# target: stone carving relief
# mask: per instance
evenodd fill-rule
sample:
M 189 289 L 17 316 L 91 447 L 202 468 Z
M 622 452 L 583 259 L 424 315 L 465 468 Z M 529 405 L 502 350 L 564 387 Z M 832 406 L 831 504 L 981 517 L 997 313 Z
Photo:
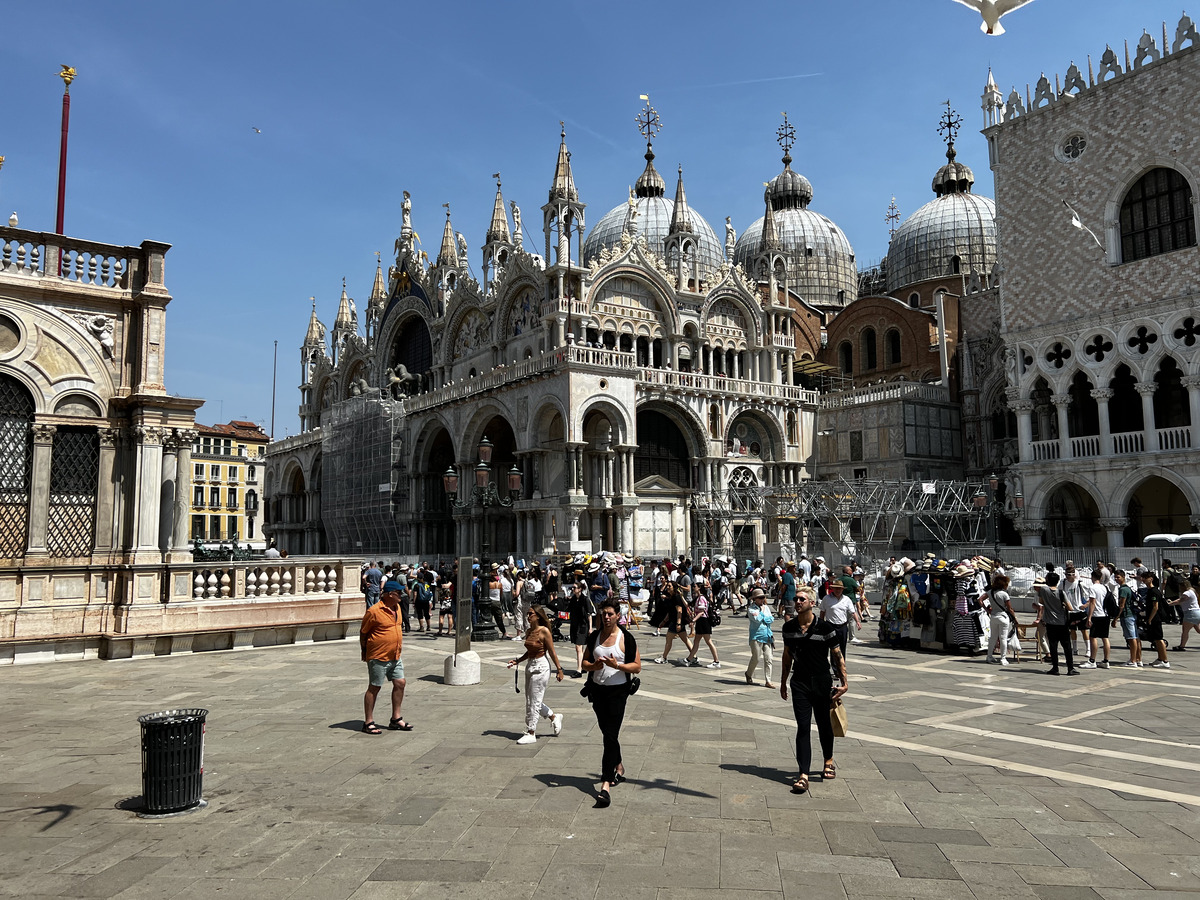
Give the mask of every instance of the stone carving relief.
M 514 337 L 536 329 L 542 326 L 538 308 L 539 304 L 533 289 L 525 289 L 515 301 L 510 314 L 510 321 L 509 334 Z
M 452 346 L 452 360 L 456 361 L 487 345 L 489 332 L 489 325 L 487 317 L 478 309 L 473 309 L 464 316 L 456 331 Z
M 706 329 L 708 338 L 721 337 L 743 340 L 747 339 L 748 329 L 745 317 L 735 304 L 728 300 L 719 300 L 711 306 L 707 322 Z

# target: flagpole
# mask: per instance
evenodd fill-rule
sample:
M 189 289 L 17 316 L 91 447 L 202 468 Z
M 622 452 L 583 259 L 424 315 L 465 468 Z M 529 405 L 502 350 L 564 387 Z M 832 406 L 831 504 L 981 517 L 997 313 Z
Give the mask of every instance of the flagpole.
M 62 105 L 61 135 L 57 201 L 56 234 L 64 234 L 65 187 L 66 179 L 66 166 L 68 142 L 70 100 L 69 89 L 77 71 L 72 67 L 63 65 L 59 76 L 64 80 L 64 91 Z
M 277 367 L 277 356 L 278 340 L 274 340 L 274 347 L 272 390 L 271 419 L 271 430 L 270 432 L 271 440 L 274 440 L 275 414 L 276 387 Z

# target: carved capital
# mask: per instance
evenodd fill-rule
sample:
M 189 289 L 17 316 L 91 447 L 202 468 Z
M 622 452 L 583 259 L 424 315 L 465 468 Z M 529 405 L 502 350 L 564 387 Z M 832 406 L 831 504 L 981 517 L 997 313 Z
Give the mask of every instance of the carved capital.
M 1126 517 L 1113 517 L 1109 518 L 1100 518 L 1098 521 L 1100 528 L 1106 531 L 1111 531 L 1122 530 L 1129 525 L 1129 519 Z
M 1041 535 L 1045 528 L 1045 524 L 1044 520 L 1030 519 L 1023 519 L 1015 525 L 1020 534 L 1026 536 Z
M 1192 375 L 1181 378 L 1181 384 L 1187 388 L 1200 387 L 1200 375 Z
M 1053 394 L 1050 399 L 1053 405 L 1057 407 L 1064 407 L 1069 405 L 1071 401 L 1071 397 L 1070 394 Z
M 179 428 L 175 430 L 175 435 L 180 442 L 190 445 L 194 443 L 199 437 L 199 432 L 195 429 L 187 429 Z
M 125 436 L 124 429 L 119 427 L 102 427 L 97 430 L 101 447 L 114 447 L 122 443 Z
M 1139 395 L 1145 396 L 1148 395 L 1153 395 L 1157 388 L 1157 383 L 1153 381 L 1149 381 L 1147 382 L 1139 382 L 1134 385 L 1135 389 Z
M 156 426 L 143 425 L 139 424 L 134 427 L 134 432 L 139 443 L 148 444 L 162 444 L 166 433 L 166 429 Z
M 35 444 L 44 445 L 51 445 L 57 430 L 55 426 L 44 424 L 34 424 L 32 427 L 33 439 Z
M 1031 413 L 1035 407 L 1034 401 L 1027 399 L 1022 400 L 1010 400 L 1008 404 L 1009 408 L 1016 414 Z
M 1113 389 L 1095 389 L 1090 391 L 1090 395 L 1094 400 L 1106 402 L 1112 399 L 1115 393 Z

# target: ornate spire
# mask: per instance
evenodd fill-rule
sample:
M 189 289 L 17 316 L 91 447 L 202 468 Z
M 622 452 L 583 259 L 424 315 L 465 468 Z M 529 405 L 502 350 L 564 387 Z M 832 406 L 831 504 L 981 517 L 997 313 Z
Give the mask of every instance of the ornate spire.
M 485 239 L 488 243 L 494 242 L 511 243 L 511 237 L 508 225 L 507 213 L 504 200 L 502 196 L 500 174 L 496 172 L 493 176 L 496 180 L 497 188 L 491 222 Z
M 947 143 L 946 157 L 948 162 L 940 168 L 933 178 L 932 187 L 937 196 L 956 193 L 969 193 L 974 182 L 973 171 L 964 164 L 956 162 L 955 137 L 962 124 L 962 118 L 952 109 L 950 100 L 945 100 L 946 109 L 939 121 L 938 132 L 944 135 Z
M 760 243 L 759 252 L 764 254 L 772 252 L 779 252 L 782 247 L 769 195 L 765 204 L 766 209 Z
M 346 280 L 343 276 L 343 283 L 338 310 L 334 326 L 335 330 L 352 329 L 356 327 L 356 317 L 352 312 L 352 302 L 348 296 L 346 288 Z
M 681 164 L 678 168 L 678 180 L 671 222 L 669 228 L 669 234 L 692 233 L 691 217 L 686 198 L 682 174 Z
M 553 183 L 549 192 L 549 199 L 552 203 L 555 199 L 565 199 L 569 201 L 578 201 L 578 195 L 574 184 L 570 161 L 570 155 L 565 142 L 565 125 L 560 120 L 560 145 Z
M 442 204 L 446 210 L 446 218 L 441 245 L 436 263 L 437 266 L 448 266 L 456 269 L 459 264 L 454 232 L 451 222 L 449 203 Z
M 378 258 L 380 255 L 377 251 L 377 268 L 370 296 L 369 302 L 370 306 L 381 305 L 387 301 L 387 292 L 381 264 Z
M 769 183 L 767 193 L 772 209 L 777 210 L 792 208 L 805 209 L 811 201 L 813 194 L 811 183 L 802 175 L 792 170 L 790 150 L 795 141 L 795 129 L 788 120 L 787 113 L 783 112 L 783 122 L 777 131 L 777 140 L 784 152 L 782 159 L 784 170 Z
M 634 190 L 637 197 L 665 196 L 665 182 L 653 166 L 654 154 L 652 148 L 652 140 L 663 127 L 657 110 L 650 105 L 648 95 L 640 95 L 646 104 L 635 119 L 640 133 L 647 140 L 647 149 L 645 155 L 646 167 L 635 184 Z
M 897 229 L 897 224 L 900 220 L 901 216 L 897 205 L 895 196 L 893 195 L 889 204 L 885 218 L 888 223 L 889 229 L 889 239 L 894 236 Z
M 305 348 L 323 345 L 324 340 L 325 328 L 323 324 L 317 319 L 315 297 L 309 297 L 312 304 L 312 310 L 304 344 Z

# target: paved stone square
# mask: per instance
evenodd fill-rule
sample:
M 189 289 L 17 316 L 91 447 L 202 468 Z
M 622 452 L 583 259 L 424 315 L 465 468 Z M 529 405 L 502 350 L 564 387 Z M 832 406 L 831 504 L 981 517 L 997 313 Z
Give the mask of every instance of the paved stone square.
M 975 659 L 852 646 L 848 708 L 852 737 L 837 741 L 838 778 L 797 797 L 787 789 L 795 774 L 791 705 L 743 676 L 748 656 L 743 618 L 728 618 L 715 637 L 724 665 L 718 670 L 649 664 L 662 645 L 643 630 L 644 688 L 630 703 L 622 740 L 629 782 L 614 789 L 611 808 L 592 809 L 601 753 L 599 732 L 575 680 L 551 685 L 546 700 L 566 717 L 563 734 L 518 747 L 524 706 L 503 663 L 519 644 L 482 645 L 483 684 L 453 688 L 440 683 L 449 642 L 411 636 L 404 653 L 409 689 L 404 711 L 417 730 L 374 737 L 359 733 L 365 670 L 355 641 L 120 662 L 87 662 L 5 668 L 0 676 L 0 895 L 24 897 L 343 898 L 463 897 L 798 898 L 884 897 L 1135 898 L 1153 891 L 1200 894 L 1200 783 L 1196 702 L 1200 695 L 1200 666 L 1175 653 L 1170 671 L 1111 669 L 1052 679 L 1033 661 L 1003 669 Z M 128 808 L 141 791 L 137 715 L 182 705 L 208 707 L 204 810 L 168 820 L 139 820 Z M 574 668 L 570 645 L 559 645 L 567 668 Z M 376 718 L 386 722 L 385 689 Z

